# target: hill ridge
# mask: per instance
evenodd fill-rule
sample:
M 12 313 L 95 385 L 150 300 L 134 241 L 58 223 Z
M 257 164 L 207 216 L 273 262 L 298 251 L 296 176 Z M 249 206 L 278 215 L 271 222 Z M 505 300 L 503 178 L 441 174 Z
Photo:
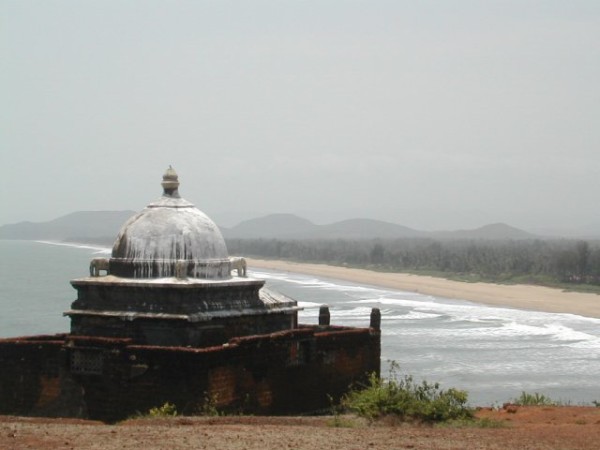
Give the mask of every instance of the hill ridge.
M 309 220 L 291 213 L 275 213 L 243 221 L 231 228 L 220 227 L 222 233 L 226 239 L 257 239 L 261 238 L 274 239 L 346 239 L 350 240 L 377 239 L 425 238 L 438 239 L 487 239 L 491 240 L 514 239 L 534 239 L 538 236 L 504 223 L 495 223 L 469 230 L 441 231 L 434 232 L 417 230 L 399 224 L 371 218 L 357 218 L 347 219 L 328 224 L 318 225 Z M 88 240 L 93 241 L 114 239 L 121 227 L 135 212 L 128 210 L 119 211 L 76 211 L 45 222 L 32 222 L 26 221 L 0 226 L 0 239 L 19 239 Z

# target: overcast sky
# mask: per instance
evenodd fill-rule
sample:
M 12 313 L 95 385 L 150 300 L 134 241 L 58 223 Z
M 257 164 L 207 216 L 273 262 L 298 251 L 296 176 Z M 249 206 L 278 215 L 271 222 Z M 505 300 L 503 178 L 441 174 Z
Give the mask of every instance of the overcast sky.
M 0 0 L 0 135 L 0 224 L 24 221 L 45 221 L 76 210 L 139 210 L 161 194 L 160 178 L 170 163 L 180 173 L 181 194 L 223 225 L 272 212 L 291 212 L 320 223 L 356 217 L 371 217 L 422 229 L 467 228 L 500 221 L 528 229 L 587 227 L 600 221 L 600 1 L 536 1 L 427 1 L 375 0 L 253 1 Z

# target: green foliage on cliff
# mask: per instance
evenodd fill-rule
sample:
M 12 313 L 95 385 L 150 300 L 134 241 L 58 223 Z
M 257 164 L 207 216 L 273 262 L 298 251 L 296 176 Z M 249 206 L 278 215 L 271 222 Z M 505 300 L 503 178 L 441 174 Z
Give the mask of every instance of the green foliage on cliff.
M 348 410 L 371 420 L 392 416 L 402 421 L 441 422 L 470 419 L 474 416 L 472 410 L 466 406 L 468 396 L 466 392 L 452 388 L 445 390 L 440 389 L 439 384 L 425 381 L 418 383 L 409 375 L 402 377 L 396 376 L 396 367 L 393 363 L 390 376 L 387 380 L 383 380 L 374 374 L 370 377 L 368 385 L 358 389 L 351 390 L 342 400 L 342 406 Z

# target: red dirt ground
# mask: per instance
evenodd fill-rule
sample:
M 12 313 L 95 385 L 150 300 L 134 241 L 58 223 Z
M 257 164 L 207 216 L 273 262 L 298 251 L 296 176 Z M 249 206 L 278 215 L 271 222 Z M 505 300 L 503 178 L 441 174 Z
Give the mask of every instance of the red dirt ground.
M 210 449 L 243 450 L 342 449 L 346 450 L 363 449 L 477 449 L 595 450 L 600 449 L 600 408 L 588 407 L 510 407 L 499 410 L 486 409 L 478 411 L 477 416 L 499 427 L 453 426 L 435 426 L 381 423 L 370 425 L 352 416 L 328 417 L 179 417 L 167 419 L 137 419 L 109 425 L 91 421 L 0 416 L 0 449 L 145 449 Z

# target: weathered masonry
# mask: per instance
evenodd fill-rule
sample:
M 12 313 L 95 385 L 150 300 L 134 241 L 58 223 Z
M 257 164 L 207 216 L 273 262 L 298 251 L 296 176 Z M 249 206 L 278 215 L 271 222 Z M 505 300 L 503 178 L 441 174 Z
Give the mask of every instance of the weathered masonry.
M 71 333 L 48 336 L 33 336 L 0 340 L 0 414 L 79 417 L 115 421 L 170 401 L 184 414 L 201 413 L 208 405 L 224 411 L 263 414 L 292 414 L 316 412 L 328 408 L 331 398 L 338 399 L 354 383 L 366 381 L 367 374 L 380 371 L 380 319 L 378 310 L 373 310 L 369 328 L 330 326 L 328 309 L 322 307 L 318 325 L 299 325 L 297 301 L 266 289 L 264 280 L 247 277 L 245 259 L 229 257 L 223 237 L 214 222 L 194 206 L 179 196 L 177 174 L 169 167 L 163 178 L 163 196 L 125 223 L 117 237 L 110 257 L 91 260 L 89 277 L 71 280 L 78 296 L 65 314 L 71 318 Z

